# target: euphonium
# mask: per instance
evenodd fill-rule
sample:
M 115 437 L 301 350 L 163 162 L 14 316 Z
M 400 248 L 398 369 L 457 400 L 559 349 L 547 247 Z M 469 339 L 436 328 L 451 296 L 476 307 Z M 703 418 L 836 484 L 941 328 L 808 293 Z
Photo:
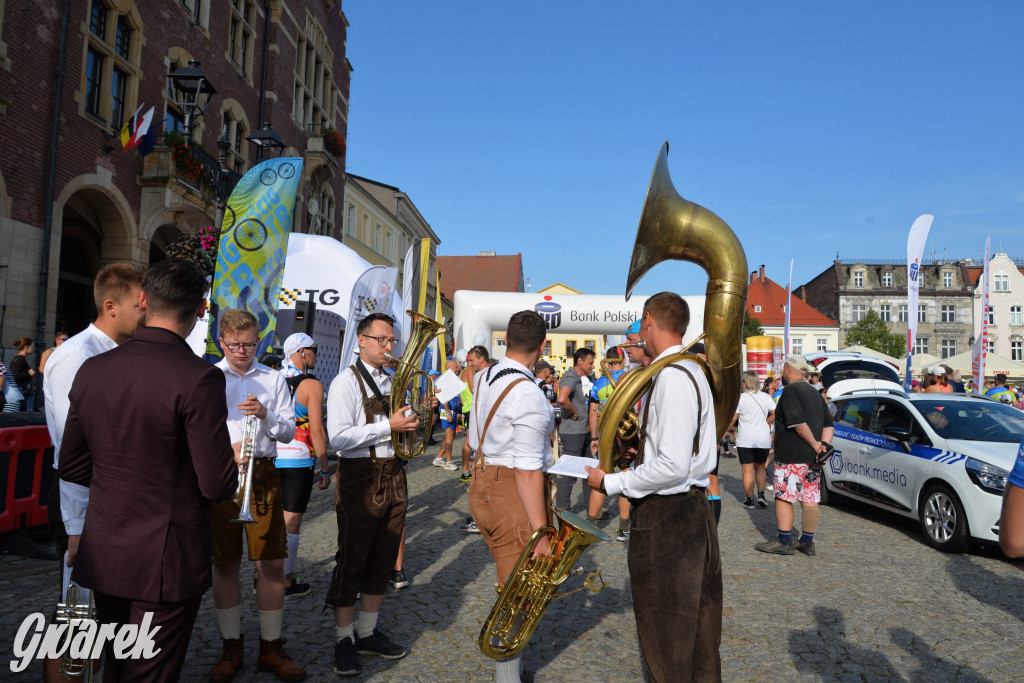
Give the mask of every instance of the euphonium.
M 88 628 L 82 624 L 87 621 L 96 621 L 96 612 L 91 590 L 83 588 L 73 581 L 68 581 L 65 599 L 58 604 L 55 618 L 56 622 L 69 624 L 65 641 L 68 645 L 60 660 L 60 676 L 65 679 L 72 678 L 79 678 L 85 683 L 94 680 L 94 675 L 98 660 L 73 658 L 70 645 L 81 628 Z
M 434 392 L 432 378 L 419 368 L 419 362 L 428 346 L 444 326 L 426 316 L 410 310 L 406 312 L 412 317 L 412 326 L 407 345 L 401 359 L 385 353 L 386 361 L 397 363 L 390 396 L 390 407 L 392 415 L 408 403 L 419 419 L 419 425 L 414 432 L 392 432 L 392 441 L 395 453 L 398 457 L 407 460 L 422 456 L 426 449 L 434 421 L 434 412 L 430 402 Z
M 668 259 L 684 260 L 700 265 L 709 276 L 704 313 L 704 338 L 707 361 L 683 351 L 658 360 L 646 368 L 632 371 L 622 377 L 604 409 L 599 426 L 599 453 L 601 470 L 612 473 L 615 460 L 615 441 L 619 427 L 641 395 L 647 391 L 657 373 L 667 365 L 685 359 L 696 361 L 705 372 L 713 394 L 717 437 L 721 438 L 733 415 L 739 398 L 740 384 L 741 336 L 747 292 L 747 262 L 742 246 L 732 229 L 714 213 L 680 196 L 673 187 L 667 166 L 668 142 L 659 153 L 642 212 L 627 279 L 626 294 L 627 301 L 637 281 L 654 265 Z
M 483 654 L 494 659 L 503 659 L 514 656 L 525 647 L 551 601 L 557 597 L 555 591 L 570 575 L 582 573 L 582 569 L 573 566 L 586 547 L 599 540 L 611 540 L 604 532 L 586 520 L 570 513 L 556 513 L 560 523 L 558 532 L 551 526 L 544 526 L 534 532 L 505 583 L 481 631 L 478 643 Z M 550 536 L 551 554 L 532 557 L 535 546 L 543 536 Z M 595 593 L 603 589 L 604 585 L 598 571 L 587 576 L 585 586 Z
M 243 427 L 242 441 L 239 470 L 239 485 L 235 499 L 240 508 L 239 515 L 233 521 L 246 524 L 256 523 L 251 512 L 252 489 L 255 457 L 255 443 L 258 426 L 258 418 L 254 415 L 247 415 Z

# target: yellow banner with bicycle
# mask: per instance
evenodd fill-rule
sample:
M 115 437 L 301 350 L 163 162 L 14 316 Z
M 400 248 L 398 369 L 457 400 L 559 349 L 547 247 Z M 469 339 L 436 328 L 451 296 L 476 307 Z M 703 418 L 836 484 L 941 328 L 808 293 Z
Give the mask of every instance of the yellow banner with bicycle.
M 283 276 L 288 241 L 303 164 L 303 159 L 289 157 L 265 161 L 250 169 L 240 180 L 229 197 L 222 222 L 216 269 L 211 296 L 213 311 L 207 343 L 207 359 L 218 361 L 221 354 L 215 342 L 219 335 L 219 312 L 229 308 L 242 308 L 256 316 L 260 330 L 256 358 L 266 352 L 273 340 L 278 298 Z

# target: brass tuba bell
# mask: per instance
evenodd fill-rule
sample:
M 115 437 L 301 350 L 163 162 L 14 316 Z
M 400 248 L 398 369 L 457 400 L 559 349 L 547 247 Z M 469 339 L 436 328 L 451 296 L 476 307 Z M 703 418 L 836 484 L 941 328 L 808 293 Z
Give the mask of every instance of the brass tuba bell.
M 704 338 L 707 361 L 684 351 L 665 357 L 645 368 L 631 371 L 622 377 L 602 413 L 599 429 L 599 453 L 602 471 L 612 472 L 615 461 L 616 439 L 620 423 L 628 419 L 638 398 L 647 391 L 656 374 L 667 365 L 685 358 L 697 362 L 705 372 L 713 394 L 717 439 L 723 435 L 734 413 L 739 399 L 741 367 L 741 337 L 747 293 L 747 263 L 744 251 L 736 235 L 724 221 L 711 211 L 680 196 L 673 186 L 667 167 L 668 142 L 661 149 L 653 172 L 639 225 L 627 279 L 625 296 L 628 300 L 636 284 L 654 265 L 669 259 L 684 260 L 700 265 L 709 276 L 704 313 Z
M 395 455 L 405 460 L 421 457 L 426 449 L 434 421 L 434 412 L 430 402 L 434 395 L 433 380 L 419 366 L 419 362 L 427 348 L 443 328 L 443 324 L 409 309 L 412 324 L 408 342 L 401 359 L 385 353 L 386 360 L 397 365 L 392 385 L 390 407 L 392 414 L 408 403 L 420 422 L 414 432 L 391 432 Z

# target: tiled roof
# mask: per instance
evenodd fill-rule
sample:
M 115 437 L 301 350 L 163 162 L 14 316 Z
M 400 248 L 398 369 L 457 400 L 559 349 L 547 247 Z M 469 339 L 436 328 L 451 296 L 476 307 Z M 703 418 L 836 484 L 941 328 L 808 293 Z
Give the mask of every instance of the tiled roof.
M 437 256 L 437 265 L 440 271 L 442 295 L 453 301 L 455 291 L 462 290 L 505 292 L 515 292 L 522 291 L 523 278 L 521 253 L 511 255 Z
M 751 317 L 759 319 L 764 326 L 784 326 L 785 319 L 786 289 L 765 276 L 763 280 L 755 271 L 748 288 L 747 311 Z M 826 326 L 839 327 L 837 323 L 794 295 L 792 299 L 791 326 Z M 762 308 L 758 313 L 754 310 L 758 305 Z

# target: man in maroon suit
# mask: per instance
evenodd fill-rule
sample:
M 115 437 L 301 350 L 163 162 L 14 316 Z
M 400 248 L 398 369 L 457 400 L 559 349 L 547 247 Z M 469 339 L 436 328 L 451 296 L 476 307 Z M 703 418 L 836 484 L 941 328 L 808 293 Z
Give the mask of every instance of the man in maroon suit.
M 116 659 L 110 643 L 105 649 L 105 681 L 178 681 L 201 598 L 211 584 L 211 502 L 229 499 L 237 488 L 237 464 L 226 425 L 225 380 L 221 370 L 194 355 L 185 339 L 204 309 L 205 276 L 192 262 L 168 259 L 151 267 L 143 280 L 141 300 L 147 323 L 128 343 L 85 361 L 74 380 L 59 462 L 62 498 L 79 499 L 84 492 L 88 498 L 82 535 L 69 537 L 68 548 L 73 581 L 93 590 L 100 623 L 141 624 L 150 612 L 157 654 L 149 659 Z

